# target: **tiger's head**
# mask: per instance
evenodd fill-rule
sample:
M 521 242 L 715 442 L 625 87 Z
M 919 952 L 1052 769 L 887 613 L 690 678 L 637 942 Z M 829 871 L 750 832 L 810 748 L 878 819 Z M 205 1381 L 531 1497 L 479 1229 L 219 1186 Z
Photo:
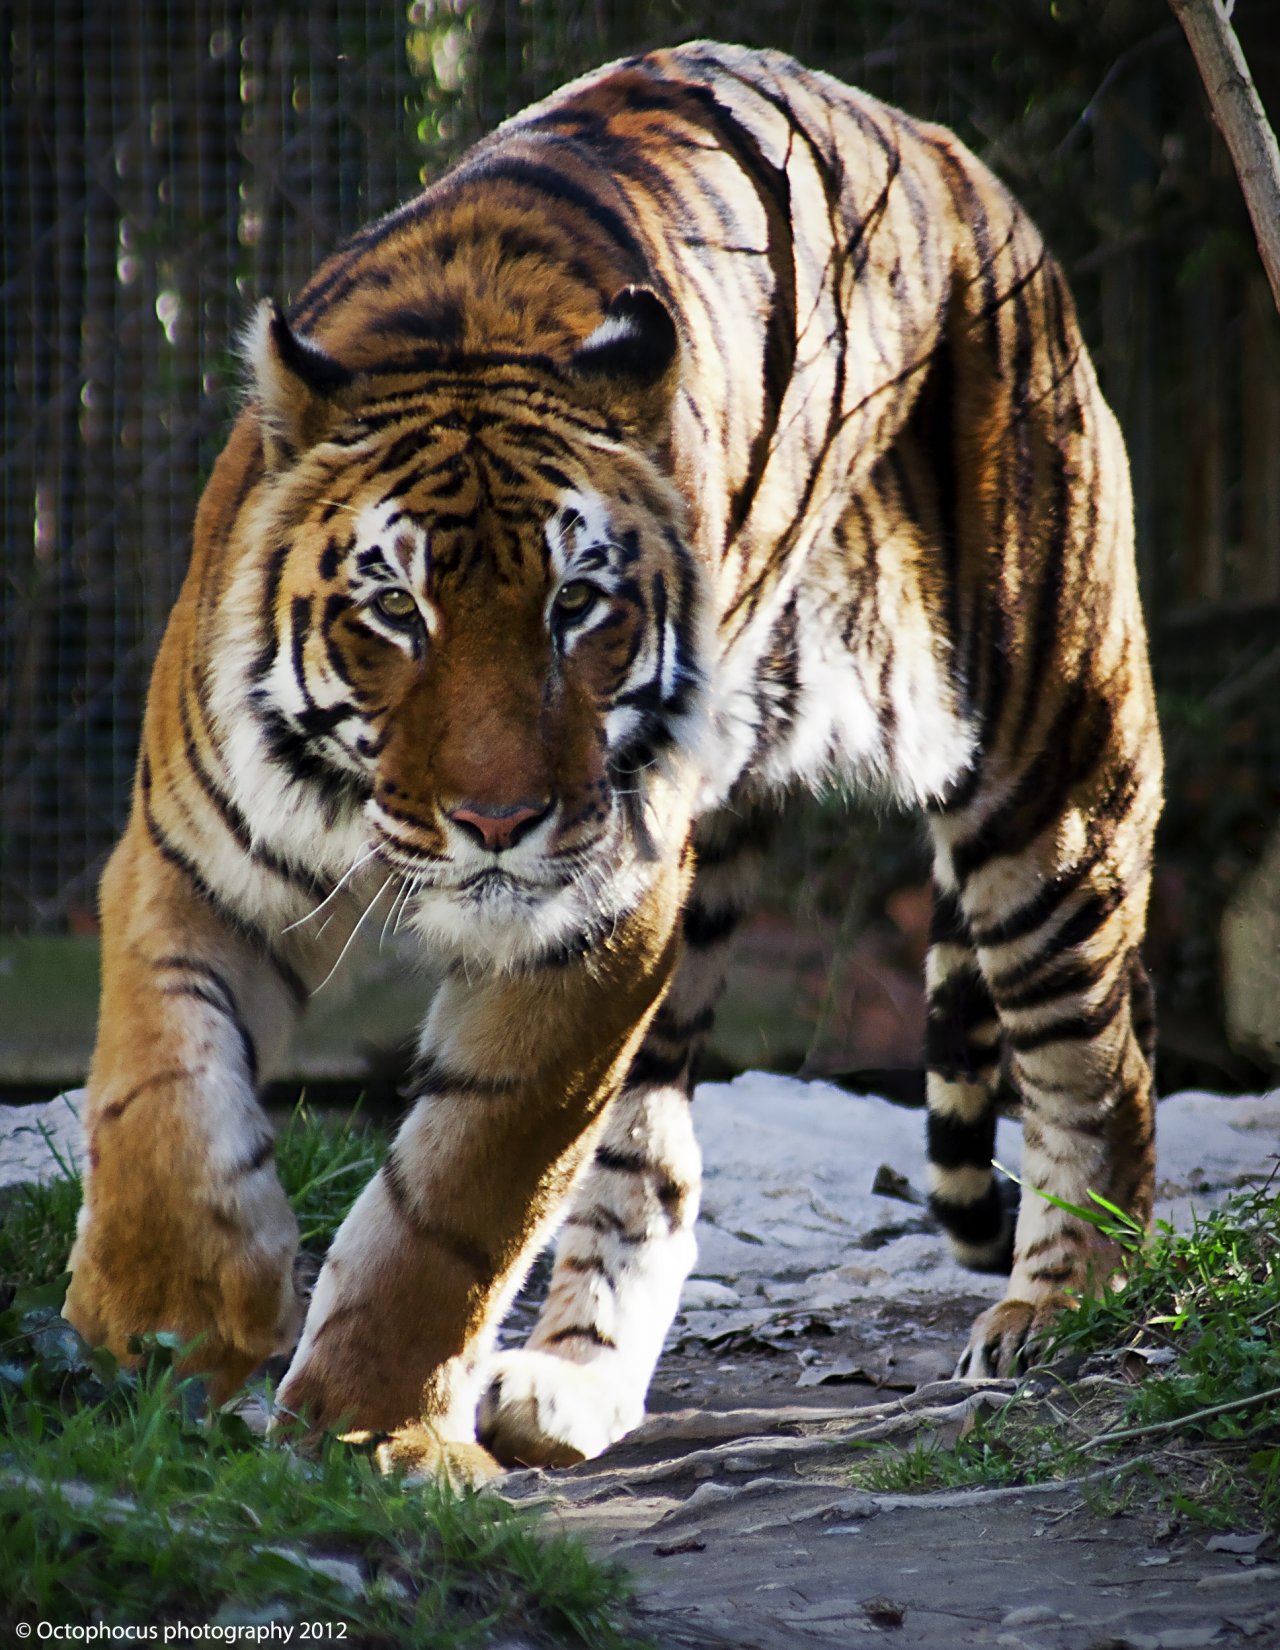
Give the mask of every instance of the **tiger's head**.
M 662 799 L 702 726 L 705 604 L 664 450 L 677 378 L 677 332 L 663 303 L 647 289 L 625 288 L 567 360 L 496 352 L 481 360 L 432 347 L 360 365 L 294 332 L 277 307 L 262 306 L 249 342 L 263 474 L 245 511 L 222 646 L 226 742 L 236 800 L 257 831 L 334 879 L 371 852 L 386 872 L 382 892 L 433 945 L 508 967 L 584 939 L 639 898 L 655 856 L 671 851 Z

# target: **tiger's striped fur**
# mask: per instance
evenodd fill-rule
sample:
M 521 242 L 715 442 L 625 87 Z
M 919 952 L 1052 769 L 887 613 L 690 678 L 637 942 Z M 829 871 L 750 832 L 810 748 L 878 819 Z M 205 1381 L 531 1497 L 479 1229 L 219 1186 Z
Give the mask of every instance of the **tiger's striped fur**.
M 476 1429 L 502 1459 L 560 1461 L 595 1453 L 635 1423 L 692 1254 L 700 1169 L 688 1108 L 692 1068 L 783 792 L 852 777 L 925 809 L 935 842 L 936 910 L 928 963 L 929 1146 L 934 1210 L 972 1265 L 1013 1264 L 1008 1298 L 977 1322 L 962 1368 L 1007 1370 L 1098 1259 L 1080 1222 L 1039 1197 L 1026 1200 L 1010 1233 L 990 1166 L 997 1090 L 1021 1099 L 1029 1181 L 1071 1203 L 1093 1189 L 1146 1220 L 1154 1157 L 1149 997 L 1139 957 L 1162 766 L 1134 570 L 1126 454 L 1083 347 L 1062 275 L 1026 215 L 957 140 L 779 55 L 699 43 L 606 67 L 509 122 L 423 195 L 361 233 L 319 270 L 288 315 L 265 306 L 248 341 L 255 386 L 200 503 L 191 568 L 154 668 L 132 817 L 102 884 L 105 985 L 89 1103 L 91 1159 L 67 1305 L 73 1322 L 122 1351 L 131 1332 L 164 1326 L 197 1335 L 221 1396 L 299 1328 L 289 1267 L 297 1231 L 276 1183 L 256 1087 L 360 919 L 407 929 L 453 965 L 425 1023 L 416 1104 L 332 1246 L 280 1398 L 286 1409 L 396 1433 L 399 1451 L 475 1450 Z M 493 1331 L 535 1249 L 560 1225 L 551 1295 L 529 1348 L 493 1356 Z

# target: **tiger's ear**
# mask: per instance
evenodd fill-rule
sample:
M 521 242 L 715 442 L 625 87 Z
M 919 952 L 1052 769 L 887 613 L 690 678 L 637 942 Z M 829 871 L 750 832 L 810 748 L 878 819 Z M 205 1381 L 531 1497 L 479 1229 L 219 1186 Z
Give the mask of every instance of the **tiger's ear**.
M 308 338 L 293 332 L 279 304 L 267 299 L 258 307 L 245 339 L 245 354 L 258 407 L 265 463 L 269 472 L 278 472 L 294 462 L 299 455 L 325 437 L 341 416 L 340 393 L 351 384 L 354 374 Z
M 580 345 L 570 360 L 570 373 L 610 413 L 646 441 L 665 433 L 678 376 L 678 335 L 670 312 L 649 288 L 629 286 L 620 290 L 609 304 L 603 321 Z

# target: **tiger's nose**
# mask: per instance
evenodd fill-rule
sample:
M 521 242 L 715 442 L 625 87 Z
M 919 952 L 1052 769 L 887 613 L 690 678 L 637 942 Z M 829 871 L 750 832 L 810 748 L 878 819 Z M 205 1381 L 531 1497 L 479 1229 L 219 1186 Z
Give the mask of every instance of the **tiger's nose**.
M 504 808 L 493 808 L 465 802 L 448 811 L 448 818 L 491 852 L 501 852 L 512 847 L 550 813 L 551 802 L 533 803 L 521 801 Z

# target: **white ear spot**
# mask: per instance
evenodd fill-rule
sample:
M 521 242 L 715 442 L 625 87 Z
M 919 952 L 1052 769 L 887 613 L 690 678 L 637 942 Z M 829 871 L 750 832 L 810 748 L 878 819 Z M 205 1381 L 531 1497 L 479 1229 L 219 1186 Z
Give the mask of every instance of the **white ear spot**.
M 631 286 L 621 289 L 611 301 L 603 321 L 576 351 L 571 364 L 577 374 L 620 380 L 634 388 L 647 388 L 657 384 L 674 364 L 679 340 L 673 319 L 661 300 L 648 288 Z
M 267 299 L 259 305 L 245 333 L 243 349 L 261 422 L 264 456 L 269 470 L 281 469 L 322 438 L 335 421 L 338 411 L 335 398 L 351 383 L 354 375 L 312 340 L 293 331 L 279 304 Z

